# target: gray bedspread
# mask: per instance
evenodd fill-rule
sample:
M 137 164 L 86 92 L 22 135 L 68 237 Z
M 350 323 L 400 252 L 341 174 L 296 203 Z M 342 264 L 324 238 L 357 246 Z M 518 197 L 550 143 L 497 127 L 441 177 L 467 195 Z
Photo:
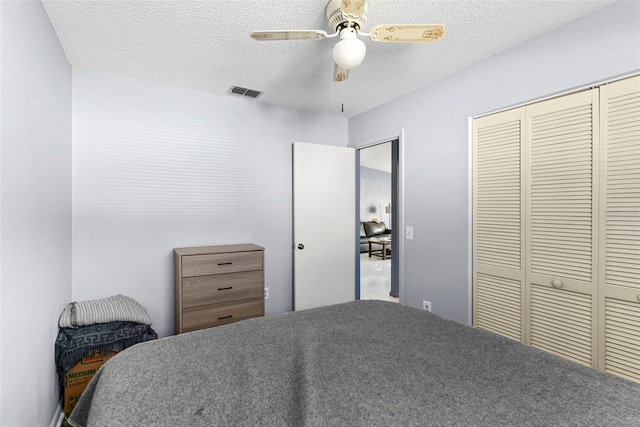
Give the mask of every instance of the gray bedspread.
M 578 365 L 498 336 L 444 319 L 430 313 L 388 302 L 359 301 L 322 308 L 248 320 L 229 325 L 139 344 L 123 351 L 108 361 L 93 379 L 70 417 L 73 426 L 407 426 L 411 425 L 516 426 L 640 426 L 640 385 Z

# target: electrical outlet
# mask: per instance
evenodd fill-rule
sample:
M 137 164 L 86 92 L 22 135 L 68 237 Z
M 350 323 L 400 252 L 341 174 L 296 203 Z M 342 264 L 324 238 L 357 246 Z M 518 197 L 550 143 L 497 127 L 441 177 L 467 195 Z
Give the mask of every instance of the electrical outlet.
M 423 310 L 431 312 L 431 302 L 429 301 L 423 300 Z
M 269 289 L 270 288 L 266 287 L 264 289 L 264 298 L 265 300 L 269 298 Z

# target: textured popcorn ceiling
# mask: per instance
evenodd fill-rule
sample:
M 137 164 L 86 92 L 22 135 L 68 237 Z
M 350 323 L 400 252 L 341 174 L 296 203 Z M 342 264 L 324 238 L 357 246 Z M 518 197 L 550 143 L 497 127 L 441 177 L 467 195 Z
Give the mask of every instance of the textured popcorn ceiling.
M 330 51 L 338 39 L 262 42 L 253 41 L 248 35 L 254 30 L 299 29 L 321 29 L 329 32 L 325 12 L 327 0 L 218 0 L 148 1 L 144 0 L 80 1 L 43 0 L 46 11 L 73 67 L 206 91 L 226 96 L 231 86 L 236 85 L 265 92 L 259 99 L 246 101 L 272 104 L 314 112 L 353 116 L 454 73 L 486 58 L 612 3 L 615 0 L 530 0 L 369 0 L 368 28 L 380 24 L 444 24 L 446 36 L 434 44 L 387 44 L 372 42 L 366 37 L 367 55 L 362 65 L 351 71 L 349 79 L 340 83 L 332 82 L 333 61 Z

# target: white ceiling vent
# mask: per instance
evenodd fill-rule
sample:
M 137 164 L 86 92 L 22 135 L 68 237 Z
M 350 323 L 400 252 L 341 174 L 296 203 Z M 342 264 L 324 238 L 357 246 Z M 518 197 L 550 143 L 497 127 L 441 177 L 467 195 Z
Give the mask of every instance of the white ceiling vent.
M 252 98 L 256 98 L 260 96 L 262 92 L 255 90 L 245 88 L 236 86 L 232 86 L 229 91 L 229 93 L 238 95 L 245 96 Z

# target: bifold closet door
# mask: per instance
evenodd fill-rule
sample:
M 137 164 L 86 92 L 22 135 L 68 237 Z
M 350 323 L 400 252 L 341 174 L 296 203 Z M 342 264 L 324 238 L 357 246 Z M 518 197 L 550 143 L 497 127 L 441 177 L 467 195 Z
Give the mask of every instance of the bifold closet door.
M 600 310 L 604 315 L 600 322 L 600 369 L 640 382 L 640 77 L 634 77 L 600 87 L 601 119 L 601 189 L 602 193 L 600 226 L 602 237 L 600 243 Z
M 524 122 L 524 109 L 520 108 L 476 119 L 473 122 L 473 325 L 522 342 L 524 334 L 523 310 L 524 294 L 524 230 L 523 221 L 524 199 L 521 195 L 523 187 L 522 178 L 523 160 L 521 144 Z
M 526 341 L 532 346 L 586 365 L 595 367 L 596 309 L 598 214 L 597 168 L 598 152 L 598 90 L 594 89 L 526 106 L 526 136 L 525 141 L 527 172 L 526 258 L 528 335 Z

